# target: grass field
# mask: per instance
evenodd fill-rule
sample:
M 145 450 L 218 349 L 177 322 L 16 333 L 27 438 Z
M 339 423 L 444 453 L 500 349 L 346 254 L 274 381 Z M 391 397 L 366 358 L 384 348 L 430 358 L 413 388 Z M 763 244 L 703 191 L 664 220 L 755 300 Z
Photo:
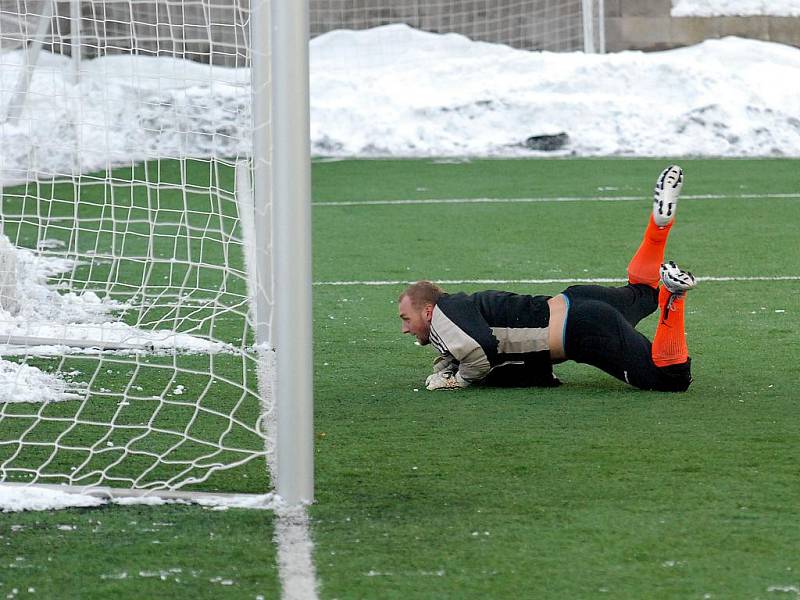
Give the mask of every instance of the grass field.
M 666 160 L 574 160 L 404 161 L 347 161 L 314 163 L 314 206 L 316 502 L 310 509 L 314 556 L 322 599 L 481 598 L 777 598 L 797 596 L 800 585 L 800 545 L 797 393 L 800 322 L 798 287 L 800 172 L 793 160 L 683 160 L 687 183 L 666 254 L 703 279 L 687 301 L 687 329 L 695 382 L 687 393 L 675 395 L 636 391 L 592 368 L 568 363 L 556 368 L 564 384 L 558 389 L 425 391 L 422 384 L 434 355 L 401 335 L 395 302 L 404 282 L 424 278 L 452 281 L 446 289 L 472 291 L 494 286 L 519 292 L 554 294 L 574 280 L 622 277 L 647 221 L 653 182 Z M 110 508 L 0 514 L 0 595 L 70 598 L 234 598 L 279 597 L 271 513 L 236 510 L 220 512 L 185 506 Z M 639 326 L 650 337 L 656 325 L 653 316 Z M 510 202 L 466 202 L 478 198 L 518 200 Z M 367 203 L 408 199 L 419 203 Z M 522 280 L 561 280 L 536 285 Z

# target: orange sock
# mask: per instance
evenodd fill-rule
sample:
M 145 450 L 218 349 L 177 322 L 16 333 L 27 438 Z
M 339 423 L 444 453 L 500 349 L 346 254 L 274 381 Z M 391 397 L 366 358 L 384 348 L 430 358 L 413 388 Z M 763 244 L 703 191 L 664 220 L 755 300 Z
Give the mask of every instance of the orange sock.
M 674 220 L 667 225 L 661 228 L 656 225 L 651 214 L 643 239 L 640 246 L 629 263 L 627 270 L 629 283 L 636 284 L 643 283 L 655 288 L 659 286 L 659 269 L 664 260 L 664 254 L 668 235 Z
M 667 307 L 671 294 L 663 285 L 659 292 L 659 306 L 661 314 L 652 345 L 652 355 L 653 363 L 659 367 L 685 363 L 688 359 L 688 348 L 685 337 L 684 312 L 685 296 L 673 298 L 671 307 Z

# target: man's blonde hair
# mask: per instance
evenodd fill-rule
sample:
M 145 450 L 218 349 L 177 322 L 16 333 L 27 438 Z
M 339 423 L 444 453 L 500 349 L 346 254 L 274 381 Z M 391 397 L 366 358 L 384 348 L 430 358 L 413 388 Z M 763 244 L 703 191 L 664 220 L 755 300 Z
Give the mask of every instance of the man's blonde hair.
M 404 292 L 398 298 L 399 303 L 404 297 L 408 297 L 411 301 L 413 307 L 419 309 L 423 307 L 427 304 L 435 305 L 444 292 L 442 288 L 430 281 L 422 280 L 408 286 Z

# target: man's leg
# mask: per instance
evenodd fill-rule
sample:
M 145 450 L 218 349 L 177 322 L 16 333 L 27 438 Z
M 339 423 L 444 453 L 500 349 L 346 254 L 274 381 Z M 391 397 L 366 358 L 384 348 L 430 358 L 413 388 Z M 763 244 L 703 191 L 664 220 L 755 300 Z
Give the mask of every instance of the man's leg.
M 658 307 L 658 289 L 645 284 L 629 284 L 621 287 L 608 287 L 596 285 L 575 285 L 567 288 L 562 292 L 572 304 L 582 300 L 592 300 L 606 303 L 621 313 L 624 318 L 634 327 L 644 318 L 653 313 Z M 568 316 L 569 320 L 571 313 L 571 307 Z
M 628 266 L 628 285 L 616 288 L 588 285 L 571 286 L 563 292 L 572 303 L 580 299 L 606 302 L 622 313 L 625 319 L 635 327 L 643 318 L 653 313 L 658 307 L 658 297 L 659 269 L 664 260 L 664 255 L 667 239 L 674 220 L 679 195 L 683 182 L 683 174 L 681 168 L 673 165 L 666 168 L 658 177 L 654 190 L 653 209 L 642 242 Z
M 683 181 L 683 174 L 680 167 L 673 165 L 666 168 L 660 175 L 655 185 L 653 210 L 641 244 L 631 260 L 627 269 L 629 284 L 645 284 L 655 288 L 659 285 L 659 267 L 664 261 L 664 255 L 667 239 L 673 223 L 678 200 Z
M 652 359 L 652 347 L 650 341 L 633 327 L 619 312 L 606 303 L 593 300 L 584 300 L 576 303 L 571 309 L 571 315 L 566 327 L 565 352 L 568 359 L 591 365 L 635 387 L 647 390 L 670 391 L 685 391 L 691 382 L 689 361 L 680 364 L 661 367 L 655 365 Z
M 669 263 L 662 272 L 663 314 L 656 333 L 656 340 L 653 344 L 633 327 L 623 314 L 608 303 L 591 299 L 577 299 L 571 307 L 565 334 L 565 352 L 568 359 L 594 366 L 625 382 L 642 389 L 666 391 L 685 391 L 691 384 L 690 361 L 686 347 L 683 325 L 683 305 L 685 292 L 694 286 L 694 278 L 688 273 L 681 271 L 673 263 Z
M 679 269 L 673 261 L 660 266 L 662 286 L 659 295 L 659 306 L 661 314 L 652 345 L 652 355 L 653 363 L 660 368 L 688 362 L 688 349 L 685 337 L 684 314 L 685 293 L 696 285 L 695 277 L 690 273 Z

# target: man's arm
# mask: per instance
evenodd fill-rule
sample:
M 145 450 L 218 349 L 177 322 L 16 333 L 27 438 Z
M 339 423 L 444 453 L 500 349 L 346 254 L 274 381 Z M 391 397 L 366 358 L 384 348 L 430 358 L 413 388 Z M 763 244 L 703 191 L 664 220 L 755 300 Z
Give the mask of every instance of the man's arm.
M 436 357 L 433 362 L 433 374 L 448 371 L 453 373 L 457 371 L 459 367 L 459 361 L 455 359 L 455 357 L 450 354 L 444 354 Z
M 431 326 L 430 338 L 433 346 L 445 356 L 450 355 L 455 359 L 458 368 L 433 374 L 426 382 L 427 389 L 451 389 L 462 388 L 481 380 L 489 374 L 491 367 L 485 348 L 477 339 L 483 339 L 487 347 L 492 343 L 496 344 L 491 335 L 491 330 L 471 303 L 465 303 L 456 310 L 451 310 L 452 318 L 439 307 L 434 310 Z
M 427 377 L 425 384 L 428 385 L 434 376 L 446 373 L 454 374 L 458 371 L 459 365 L 458 361 L 450 354 L 443 354 L 435 357 L 433 364 L 433 373 Z

